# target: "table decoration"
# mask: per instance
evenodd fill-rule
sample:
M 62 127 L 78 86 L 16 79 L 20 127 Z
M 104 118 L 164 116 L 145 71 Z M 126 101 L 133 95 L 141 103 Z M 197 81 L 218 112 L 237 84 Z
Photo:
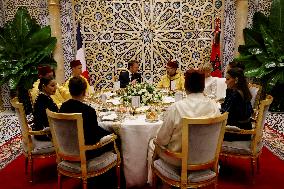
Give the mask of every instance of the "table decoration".
M 140 102 L 142 106 L 148 105 L 152 103 L 157 103 L 161 102 L 162 98 L 162 94 L 156 90 L 154 86 L 148 83 L 138 83 L 133 85 L 131 84 L 127 86 L 122 95 L 122 101 L 126 104 L 127 104 L 131 103 L 132 96 L 140 96 Z

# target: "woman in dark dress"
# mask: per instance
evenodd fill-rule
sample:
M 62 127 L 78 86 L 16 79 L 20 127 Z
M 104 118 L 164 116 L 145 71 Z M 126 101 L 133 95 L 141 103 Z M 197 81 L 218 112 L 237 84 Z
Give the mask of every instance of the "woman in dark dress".
M 55 104 L 50 96 L 55 94 L 57 88 L 57 84 L 53 77 L 48 77 L 50 78 L 42 78 L 41 77 L 40 82 L 38 87 L 40 92 L 39 93 L 35 101 L 34 108 L 34 120 L 35 124 L 33 126 L 33 130 L 38 131 L 38 130 L 42 130 L 49 127 L 48 119 L 46 113 L 46 109 L 48 109 L 54 112 L 58 112 L 58 108 L 56 104 Z M 45 141 L 49 141 L 51 140 L 51 136 L 47 135 L 35 135 L 35 138 L 39 140 Z
M 228 120 L 227 121 L 227 125 L 240 127 L 238 128 L 243 129 L 247 130 L 252 129 L 251 118 L 253 111 L 250 100 L 251 100 L 252 96 L 249 90 L 247 82 L 242 69 L 238 68 L 233 68 L 227 71 L 226 77 L 226 81 L 227 87 L 230 91 L 230 92 L 226 94 L 225 100 L 221 107 L 221 112 L 229 112 Z M 252 135 L 244 135 L 225 133 L 224 141 L 250 140 Z
M 79 77 L 74 77 L 70 79 L 69 84 L 69 91 L 72 97 L 73 98 L 63 103 L 59 111 L 59 112 L 64 113 L 82 113 L 84 133 L 85 143 L 87 145 L 92 145 L 97 143 L 103 137 L 107 135 L 112 134 L 111 133 L 105 130 L 98 125 L 96 112 L 95 109 L 88 105 L 84 103 L 84 99 L 86 94 L 87 84 L 85 80 L 83 78 Z M 100 155 L 105 152 L 109 151 L 113 149 L 113 145 L 112 147 L 110 144 L 96 150 L 88 151 L 87 151 L 86 156 L 87 160 L 92 158 Z

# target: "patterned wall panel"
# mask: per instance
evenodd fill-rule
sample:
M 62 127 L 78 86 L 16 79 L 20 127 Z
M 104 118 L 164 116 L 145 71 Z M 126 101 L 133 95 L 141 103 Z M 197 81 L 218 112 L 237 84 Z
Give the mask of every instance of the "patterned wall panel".
M 71 0 L 62 0 L 60 1 L 61 11 L 61 16 L 62 36 L 62 44 L 63 48 L 64 62 L 65 78 L 66 80 L 70 77 L 71 73 L 71 68 L 70 70 L 69 62 L 73 60 L 75 56 L 75 50 L 76 52 L 75 43 L 75 32 L 76 28 L 74 27 L 73 12 L 73 5 Z
M 3 0 L 0 0 L 0 26 L 2 27 L 4 24 L 4 13 Z
M 106 88 L 112 86 L 113 77 L 116 72 L 117 68 L 126 67 L 128 60 L 136 59 L 141 62 L 140 69 L 146 79 L 153 78 L 154 82 L 158 82 L 160 76 L 165 73 L 165 65 L 168 59 L 173 59 L 178 60 L 181 64 L 181 69 L 184 70 L 190 67 L 196 67 L 210 56 L 212 36 L 215 18 L 223 15 L 222 10 L 225 4 L 220 0 L 176 0 L 172 1 L 160 0 L 140 0 L 124 1 L 120 0 L 112 1 L 100 0 L 102 1 L 88 0 L 75 2 L 75 8 L 77 20 L 81 20 L 83 38 L 86 52 L 87 65 L 91 73 L 91 82 L 98 88 Z
M 234 56 L 234 50 L 235 38 L 235 34 L 236 8 L 235 1 L 230 0 L 226 0 L 225 4 L 224 19 L 224 35 L 222 51 L 223 53 L 223 61 L 222 70 L 224 71 L 225 68 L 228 63 L 233 60 Z

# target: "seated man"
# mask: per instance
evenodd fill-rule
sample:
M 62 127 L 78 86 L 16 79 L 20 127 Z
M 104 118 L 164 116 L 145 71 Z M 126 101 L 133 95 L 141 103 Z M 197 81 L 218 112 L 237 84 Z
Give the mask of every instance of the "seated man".
M 31 89 L 31 93 L 32 103 L 34 104 L 39 93 L 39 88 L 38 88 L 40 81 L 41 78 L 47 78 L 54 77 L 54 70 L 52 69 L 48 66 L 39 66 L 38 69 L 38 73 L 39 79 L 33 84 L 33 88 Z M 51 97 L 53 101 L 56 105 L 60 107 L 61 104 L 68 99 L 68 91 L 64 90 L 64 88 L 57 85 L 57 89 L 55 93 L 56 94 L 51 95 Z
M 86 95 L 87 84 L 84 78 L 83 78 L 79 76 L 74 76 L 76 77 L 72 77 L 69 81 L 69 90 L 72 97 L 73 98 L 63 103 L 59 111 L 61 113 L 82 113 L 85 144 L 88 145 L 96 144 L 103 137 L 110 134 L 112 134 L 98 126 L 97 115 L 95 109 L 88 105 L 84 103 L 84 99 Z M 109 151 L 113 149 L 114 148 L 110 144 L 96 150 L 88 151 L 86 153 L 86 158 L 89 159 L 98 156 L 107 151 Z
M 159 145 L 165 147 L 171 151 L 176 152 L 181 152 L 182 138 L 182 117 L 197 118 L 202 118 L 214 117 L 220 115 L 220 111 L 217 103 L 213 100 L 206 96 L 203 92 L 205 85 L 205 77 L 204 73 L 197 70 L 188 70 L 185 74 L 185 88 L 187 95 L 185 99 L 176 102 L 169 107 L 167 111 L 162 125 L 157 135 L 157 139 L 156 140 Z M 160 157 L 165 161 L 171 164 L 179 166 L 181 161 L 173 158 L 172 158 L 166 154 L 159 154 Z
M 136 60 L 131 60 L 128 64 L 128 72 L 126 71 L 122 71 L 119 76 L 120 86 L 121 88 L 125 88 L 130 82 L 134 84 L 137 83 L 135 82 L 141 83 L 141 75 L 142 74 L 138 73 L 139 67 L 138 61 Z
M 87 79 L 81 75 L 82 73 L 82 65 L 80 61 L 81 60 L 74 60 L 70 62 L 70 66 L 72 70 L 72 76 L 66 81 L 64 85 L 65 89 L 67 89 L 68 91 L 69 87 L 69 82 L 72 77 L 76 77 L 80 76 L 81 77 L 85 80 L 87 84 L 87 91 L 86 89 L 87 94 L 86 92 L 87 96 L 90 92 L 90 86 Z
M 166 70 L 167 74 L 163 76 L 162 77 L 160 82 L 158 83 L 157 88 L 168 88 L 171 90 L 184 90 L 184 78 L 183 74 L 178 71 L 177 70 L 178 66 L 178 62 L 176 61 L 169 61 L 166 66 Z

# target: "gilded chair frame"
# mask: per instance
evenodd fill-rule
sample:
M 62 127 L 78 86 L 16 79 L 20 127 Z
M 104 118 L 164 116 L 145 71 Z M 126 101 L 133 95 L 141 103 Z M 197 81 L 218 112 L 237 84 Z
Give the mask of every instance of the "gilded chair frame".
M 54 129 L 52 123 L 52 119 L 65 120 L 69 120 L 76 121 L 77 124 L 78 138 L 80 155 L 78 156 L 72 155 L 74 156 L 67 155 L 60 151 L 59 144 L 56 138 L 58 137 L 53 137 L 53 142 L 54 144 L 57 157 L 57 164 L 64 160 L 72 162 L 80 162 L 81 166 L 81 173 L 76 173 L 69 171 L 63 169 L 57 168 L 58 174 L 58 188 L 61 189 L 62 185 L 61 180 L 61 175 L 63 175 L 74 178 L 78 178 L 82 179 L 83 189 L 87 189 L 87 179 L 93 177 L 100 175 L 106 172 L 112 168 L 116 166 L 117 182 L 117 188 L 120 189 L 120 166 L 121 162 L 120 153 L 117 147 L 115 139 L 118 137 L 114 134 L 111 134 L 111 139 L 110 139 L 103 143 L 99 142 L 93 145 L 85 145 L 82 114 L 80 113 L 56 113 L 49 110 L 46 110 L 48 118 L 50 124 L 50 128 L 52 136 L 56 136 L 57 134 Z M 89 172 L 87 170 L 87 162 L 85 152 L 88 150 L 94 150 L 102 147 L 110 143 L 113 143 L 114 149 L 117 156 L 117 160 L 106 167 L 97 171 Z
M 225 160 L 229 157 L 237 158 L 250 159 L 251 161 L 251 172 L 253 177 L 255 169 L 259 172 L 259 157 L 262 152 L 262 147 L 259 151 L 258 149 L 258 145 L 262 142 L 264 123 L 265 119 L 264 114 L 266 109 L 268 109 L 273 100 L 273 96 L 267 95 L 265 99 L 260 102 L 257 112 L 258 112 L 256 116 L 256 121 L 254 125 L 253 124 L 253 129 L 249 130 L 240 129 L 236 127 L 232 128 L 228 127 L 227 126 L 225 132 L 229 133 L 240 134 L 251 134 L 252 136 L 250 149 L 250 153 L 248 154 L 235 153 L 225 152 L 222 151 L 220 156 L 225 158 Z
M 191 188 L 195 188 L 204 187 L 213 184 L 216 189 L 218 174 L 218 161 L 223 139 L 225 131 L 225 128 L 228 116 L 227 112 L 217 117 L 200 119 L 196 118 L 182 118 L 182 151 L 179 153 L 173 152 L 169 150 L 162 146 L 158 145 L 154 139 L 155 148 L 152 162 L 153 180 L 153 188 L 156 188 L 157 183 L 157 176 L 164 182 L 172 186 L 179 187 L 182 189 Z M 221 128 L 214 159 L 210 161 L 203 164 L 188 164 L 188 145 L 189 127 L 192 125 L 209 126 L 218 123 L 222 123 Z M 176 181 L 166 177 L 159 172 L 154 166 L 154 160 L 159 159 L 158 151 L 165 153 L 172 158 L 181 159 L 181 181 Z M 188 182 L 188 171 L 193 171 L 204 170 L 206 169 L 212 169 L 217 175 L 213 178 L 205 181 L 197 182 Z
M 26 175 L 28 175 L 29 182 L 33 182 L 33 159 L 38 158 L 45 158 L 55 156 L 55 151 L 51 153 L 39 154 L 33 154 L 32 152 L 34 148 L 34 145 L 32 140 L 32 136 L 37 135 L 46 135 L 50 134 L 50 130 L 46 130 L 32 131 L 32 130 L 29 126 L 26 116 L 23 104 L 19 102 L 18 98 L 16 97 L 11 100 L 12 105 L 19 114 L 20 123 L 22 136 L 22 140 L 27 149 L 22 151 L 25 156 L 25 171 Z M 30 171 L 30 174 L 28 174 L 28 171 Z

